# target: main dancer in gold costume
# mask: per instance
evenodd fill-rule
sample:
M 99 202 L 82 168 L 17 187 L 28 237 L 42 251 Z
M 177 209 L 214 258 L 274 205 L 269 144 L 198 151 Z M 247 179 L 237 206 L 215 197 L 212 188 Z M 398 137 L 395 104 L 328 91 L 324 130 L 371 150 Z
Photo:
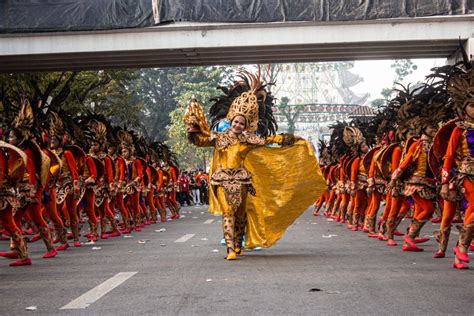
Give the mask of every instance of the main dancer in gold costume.
M 245 230 L 247 234 L 247 248 L 262 247 L 269 247 L 279 240 L 288 226 L 309 207 L 318 196 L 327 188 L 310 144 L 290 134 L 274 135 L 277 127 L 272 112 L 273 96 L 265 90 L 265 85 L 254 75 L 247 72 L 240 72 L 239 79 L 229 89 L 223 88 L 225 94 L 215 99 L 210 111 L 212 119 L 212 128 L 216 127 L 222 120 L 227 119 L 231 124 L 231 128 L 223 132 L 215 132 L 208 126 L 203 109 L 195 98 L 191 103 L 184 117 L 190 142 L 197 146 L 211 146 L 215 148 L 210 171 L 210 212 L 223 215 L 223 228 L 227 249 L 227 260 L 234 260 L 242 253 L 242 241 Z M 267 147 L 271 144 L 279 144 L 279 148 Z

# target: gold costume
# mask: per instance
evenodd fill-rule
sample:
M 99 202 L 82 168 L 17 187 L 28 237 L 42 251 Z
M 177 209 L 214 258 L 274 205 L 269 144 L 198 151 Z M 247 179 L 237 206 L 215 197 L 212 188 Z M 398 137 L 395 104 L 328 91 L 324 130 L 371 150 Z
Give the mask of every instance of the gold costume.
M 197 146 L 211 146 L 215 147 L 210 170 L 210 213 L 223 215 L 223 228 L 227 249 L 227 260 L 235 260 L 236 254 L 241 256 L 242 242 L 245 228 L 247 232 L 246 248 L 271 247 L 281 238 L 287 227 L 293 223 L 327 188 L 312 148 L 306 141 L 300 139 L 295 143 L 296 137 L 290 134 L 264 137 L 256 136 L 275 134 L 277 128 L 272 109 L 273 98 L 258 77 L 247 72 L 240 72 L 239 76 L 241 80 L 235 82 L 231 89 L 223 89 L 224 95 L 214 99 L 215 103 L 210 110 L 213 127 L 224 118 L 231 122 L 239 116 L 245 120 L 244 131 L 237 127 L 219 133 L 211 132 L 204 111 L 199 103 L 194 97 L 183 119 L 186 125 L 190 142 Z M 284 145 L 279 148 L 267 147 L 271 144 Z
M 229 130 L 223 133 L 213 133 L 209 136 L 196 133 L 190 134 L 190 139 L 196 146 L 215 146 L 210 172 L 211 183 L 210 198 L 210 212 L 216 215 L 224 215 L 223 225 L 229 227 L 235 225 L 235 245 L 227 244 L 238 248 L 241 244 L 241 236 L 247 221 L 247 231 L 246 248 L 271 247 L 280 239 L 285 231 L 326 189 L 326 184 L 311 146 L 304 140 L 299 140 L 292 146 L 276 148 L 264 146 L 273 143 L 280 143 L 284 140 L 282 135 L 273 136 L 263 139 L 254 134 L 242 134 L 237 137 Z M 238 190 L 242 193 L 236 202 L 232 197 L 232 190 Z M 254 187 L 256 195 L 246 195 L 249 183 Z M 228 183 L 219 184 L 215 179 L 223 179 L 222 173 L 226 173 Z M 235 223 L 225 219 L 233 213 L 235 217 Z M 246 170 L 236 173 L 234 178 L 228 170 Z M 231 188 L 238 183 L 238 188 Z

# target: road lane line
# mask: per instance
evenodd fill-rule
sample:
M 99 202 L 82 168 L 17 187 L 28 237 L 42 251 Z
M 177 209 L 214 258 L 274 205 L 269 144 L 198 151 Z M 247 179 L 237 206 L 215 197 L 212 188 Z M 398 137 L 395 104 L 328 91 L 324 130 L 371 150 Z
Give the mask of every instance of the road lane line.
M 209 219 L 205 221 L 204 224 L 210 224 L 214 222 L 214 219 Z
M 118 286 L 123 283 L 138 272 L 120 272 L 111 278 L 102 283 L 59 309 L 85 309 L 105 295 L 112 290 Z
M 196 235 L 194 234 L 187 234 L 183 236 L 176 240 L 175 242 L 181 242 L 179 243 L 185 242 L 190 239 L 194 236 Z

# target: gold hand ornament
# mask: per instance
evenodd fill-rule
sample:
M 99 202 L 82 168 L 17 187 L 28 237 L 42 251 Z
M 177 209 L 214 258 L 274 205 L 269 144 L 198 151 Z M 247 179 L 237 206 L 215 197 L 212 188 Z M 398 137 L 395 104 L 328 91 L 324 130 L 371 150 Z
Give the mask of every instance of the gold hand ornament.
M 200 132 L 206 135 L 210 135 L 210 129 L 206 119 L 205 112 L 203 108 L 200 104 L 198 100 L 192 95 L 192 101 L 188 106 L 185 114 L 183 117 L 183 122 L 186 124 L 188 133 L 196 133 Z

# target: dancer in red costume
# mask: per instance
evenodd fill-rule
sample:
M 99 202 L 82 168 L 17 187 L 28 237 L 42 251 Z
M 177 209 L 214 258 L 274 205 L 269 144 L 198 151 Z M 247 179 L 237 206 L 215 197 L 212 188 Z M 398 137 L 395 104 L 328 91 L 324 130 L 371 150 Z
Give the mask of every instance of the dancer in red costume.
M 108 152 L 109 156 L 113 159 L 115 168 L 115 175 L 114 179 L 115 187 L 112 192 L 110 201 L 109 206 L 111 210 L 114 210 L 115 206 L 117 206 L 121 215 L 122 219 L 122 223 L 123 227 L 122 232 L 126 234 L 131 232 L 130 223 L 130 213 L 128 209 L 125 204 L 124 197 L 125 188 L 126 184 L 126 164 L 124 158 L 117 154 L 117 141 L 112 141 L 114 142 L 109 143 Z
M 400 109 L 400 114 L 408 113 L 413 115 L 414 125 L 418 127 L 421 135 L 420 139 L 412 142 L 408 141 L 408 151 L 398 167 L 392 175 L 391 187 L 395 187 L 397 181 L 405 177 L 405 186 L 404 195 L 413 197 L 414 203 L 414 216 L 407 233 L 404 238 L 403 251 L 424 251 L 416 244 L 429 240 L 428 238 L 416 239 L 419 235 L 422 228 L 431 217 L 434 211 L 433 200 L 437 198 L 436 188 L 436 184 L 432 170 L 428 163 L 428 153 L 437 129 L 436 127 L 438 123 L 443 121 L 449 115 L 445 109 L 446 99 L 441 91 L 427 87 L 421 91 L 409 102 L 403 105 Z M 405 114 L 403 119 L 406 119 Z
M 0 256 L 19 260 L 10 263 L 10 266 L 16 266 L 31 265 L 32 261 L 28 256 L 28 252 L 26 243 L 23 238 L 21 231 L 21 227 L 17 226 L 13 218 L 14 209 L 18 207 L 19 199 L 17 188 L 25 173 L 27 162 L 27 157 L 25 153 L 15 146 L 6 143 L 0 140 L 0 223 L 11 237 L 11 252 L 0 252 Z
M 385 192 L 385 183 L 379 172 L 379 171 L 376 167 L 376 162 L 378 158 L 383 150 L 385 144 L 382 144 L 382 146 L 376 146 L 364 157 L 364 161 L 369 160 L 366 164 L 369 164 L 368 181 L 367 192 L 369 199 L 369 204 L 365 218 L 363 229 L 363 232 L 368 233 L 370 237 L 376 236 L 375 229 L 376 218 L 378 210 L 380 206 L 381 201 Z
M 326 204 L 326 211 L 328 208 L 328 203 L 330 198 L 330 194 L 332 187 L 331 179 L 329 178 L 331 169 L 335 168 L 331 164 L 331 159 L 328 146 L 322 139 L 319 143 L 319 148 L 320 158 L 319 160 L 321 171 L 322 172 L 328 187 L 327 188 L 314 204 L 313 216 L 318 216 L 322 215 L 319 212 L 323 205 Z
M 56 200 L 57 185 L 57 181 L 59 178 L 62 167 L 62 161 L 60 157 L 55 153 L 51 150 L 47 149 L 43 149 L 44 153 L 50 158 L 51 162 L 50 171 L 50 175 L 47 187 L 49 199 L 44 201 L 43 205 L 46 213 L 50 220 L 53 222 L 58 240 L 53 242 L 55 243 L 60 242 L 60 245 L 55 249 L 59 251 L 65 250 L 69 248 L 69 244 L 67 240 L 67 231 L 58 211 Z
M 467 69 L 458 70 L 449 80 L 448 91 L 454 108 L 457 112 L 459 119 L 450 136 L 444 161 L 442 173 L 442 184 L 441 195 L 445 200 L 454 202 L 456 199 L 456 189 L 460 189 L 468 203 L 464 219 L 464 224 L 461 228 L 459 237 L 455 250 L 455 260 L 452 266 L 457 269 L 467 269 L 470 261 L 468 254 L 468 250 L 472 240 L 474 232 L 474 124 L 474 70 L 471 63 Z
M 143 170 L 140 161 L 133 156 L 134 148 L 132 135 L 125 131 L 120 131 L 119 136 L 121 143 L 121 155 L 125 163 L 125 178 L 126 182 L 124 190 L 126 197 L 126 204 L 133 215 L 134 227 L 135 231 L 141 231 L 142 225 L 141 208 L 139 202 L 140 194 L 143 184 Z
M 89 155 L 87 155 L 84 169 L 81 178 L 82 185 L 85 186 L 85 192 L 83 197 L 83 201 L 85 201 L 84 211 L 85 211 L 88 217 L 88 221 L 90 228 L 90 233 L 86 235 L 89 241 L 97 241 L 99 236 L 98 237 L 98 233 L 97 218 L 95 212 L 95 196 L 96 184 L 98 176 L 102 176 L 104 171 L 101 167 L 101 163 L 94 158 Z M 97 167 L 99 166 L 100 175 L 98 175 Z
M 89 154 L 94 160 L 97 172 L 97 180 L 94 187 L 94 200 L 95 208 L 98 209 L 99 216 L 101 227 L 101 231 L 100 235 L 101 239 L 106 239 L 109 237 L 116 237 L 121 235 L 118 229 L 114 214 L 109 207 L 109 200 L 111 192 L 114 190 L 114 166 L 113 159 L 105 153 L 105 147 L 107 135 L 107 128 L 104 123 L 94 119 L 89 121 L 88 125 L 90 133 L 88 134 L 91 145 Z M 110 222 L 111 228 L 112 230 L 110 234 L 107 234 L 107 222 Z
M 160 213 L 160 221 L 162 222 L 166 222 L 166 206 L 165 202 L 166 190 L 165 177 L 166 177 L 165 173 L 161 167 L 160 168 L 159 163 L 155 163 L 155 168 L 157 168 L 158 175 L 157 184 L 157 192 L 155 198 L 156 204 Z
M 368 178 L 366 168 L 362 162 L 365 155 L 369 150 L 369 148 L 364 137 L 359 129 L 354 127 L 346 127 L 344 130 L 344 141 L 351 149 L 355 155 L 351 160 L 349 164 L 350 174 L 350 194 L 353 198 L 352 202 L 353 208 L 352 216 L 349 220 L 348 227 L 357 232 L 359 225 L 359 221 L 363 221 L 364 217 L 364 213 L 368 203 L 368 199 L 366 191 L 368 185 L 367 180 Z
M 169 173 L 170 178 L 170 182 L 168 188 L 168 199 L 170 204 L 170 210 L 172 213 L 171 219 L 179 219 L 180 217 L 179 210 L 180 212 L 180 207 L 176 199 L 176 193 L 178 186 L 178 179 L 179 171 L 177 166 L 170 160 L 168 151 L 166 148 L 165 153 L 165 158 L 163 166 L 163 169 Z
M 73 145 L 68 145 L 66 142 L 70 140 L 70 136 L 67 136 L 63 122 L 56 113 L 51 112 L 51 120 L 49 133 L 50 141 L 50 150 L 60 157 L 62 162 L 61 171 L 58 178 L 56 192 L 56 200 L 57 208 L 64 211 L 67 216 L 73 238 L 73 243 L 75 247 L 81 247 L 80 238 L 79 218 L 77 211 L 77 206 L 84 192 L 80 185 L 79 171 L 82 170 L 86 160 L 86 155 L 80 147 Z
M 53 246 L 48 225 L 44 219 L 42 213 L 42 203 L 43 191 L 48 183 L 50 160 L 43 152 L 38 145 L 33 139 L 32 131 L 34 123 L 34 117 L 33 110 L 28 100 L 24 98 L 20 112 L 16 118 L 14 123 L 14 127 L 9 134 L 9 143 L 18 147 L 27 155 L 26 173 L 19 185 L 19 189 L 21 196 L 20 201 L 20 205 L 14 216 L 17 227 L 21 227 L 21 222 L 23 217 L 27 212 L 38 228 L 42 239 L 48 251 L 44 254 L 43 258 L 52 258 L 56 256 L 57 252 Z

